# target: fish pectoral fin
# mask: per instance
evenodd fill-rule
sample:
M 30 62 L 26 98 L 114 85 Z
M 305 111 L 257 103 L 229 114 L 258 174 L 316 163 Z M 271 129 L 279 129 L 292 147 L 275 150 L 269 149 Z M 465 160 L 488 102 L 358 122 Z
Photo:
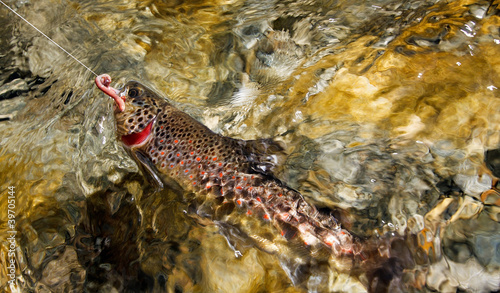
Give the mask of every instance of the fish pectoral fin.
M 132 155 L 136 160 L 140 162 L 139 167 L 149 183 L 150 183 L 155 187 L 156 191 L 160 191 L 160 190 L 164 189 L 164 184 L 157 173 L 154 164 L 141 152 L 136 150 L 132 152 Z

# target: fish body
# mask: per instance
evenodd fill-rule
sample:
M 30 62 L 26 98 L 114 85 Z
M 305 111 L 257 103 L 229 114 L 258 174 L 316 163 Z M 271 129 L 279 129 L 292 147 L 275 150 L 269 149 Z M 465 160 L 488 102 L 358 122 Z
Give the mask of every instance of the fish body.
M 258 157 L 248 149 L 246 141 L 231 138 L 215 133 L 199 122 L 173 106 L 166 100 L 150 89 L 135 81 L 129 81 L 120 91 L 109 87 L 110 80 L 96 80 L 98 87 L 116 100 L 115 112 L 117 135 L 127 149 L 143 168 L 160 186 L 166 182 L 173 180 L 184 190 L 196 196 L 188 200 L 195 202 L 193 212 L 199 216 L 224 225 L 229 224 L 241 230 L 259 243 L 264 241 L 300 239 L 306 247 L 324 248 L 336 255 L 359 254 L 359 248 L 350 233 L 341 227 L 332 216 L 320 212 L 312 205 L 308 203 L 300 193 L 290 188 L 270 174 L 258 168 Z M 269 228 L 271 238 L 252 231 L 256 225 Z

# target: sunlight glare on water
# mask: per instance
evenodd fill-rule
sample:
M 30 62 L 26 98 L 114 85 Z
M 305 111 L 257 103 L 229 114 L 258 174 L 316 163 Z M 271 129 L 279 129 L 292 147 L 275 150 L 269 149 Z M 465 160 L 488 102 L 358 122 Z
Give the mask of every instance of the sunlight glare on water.
M 318 255 L 303 266 L 304 247 L 280 247 L 297 254 L 297 259 L 284 259 L 260 249 L 243 238 L 227 240 L 214 223 L 201 223 L 189 215 L 188 194 L 170 187 L 158 192 L 146 179 L 116 138 L 112 101 L 94 87 L 93 75 L 4 7 L 0 7 L 0 202 L 0 283 L 2 290 L 36 291 L 165 292 L 487 292 L 500 290 L 500 194 L 498 185 L 500 136 L 500 4 L 496 1 L 257 1 L 253 0 L 173 1 L 96 1 L 4 1 L 98 74 L 110 73 L 117 88 L 132 78 L 153 87 L 178 107 L 222 135 L 243 139 L 273 138 L 286 148 L 272 171 L 277 177 L 324 211 L 331 212 L 345 228 L 363 239 L 392 239 L 376 249 L 394 257 L 386 263 L 350 271 L 349 265 L 334 257 Z M 15 186 L 15 278 L 9 276 L 8 189 Z M 273 232 L 259 226 L 255 235 Z M 301 275 L 299 282 L 289 276 Z

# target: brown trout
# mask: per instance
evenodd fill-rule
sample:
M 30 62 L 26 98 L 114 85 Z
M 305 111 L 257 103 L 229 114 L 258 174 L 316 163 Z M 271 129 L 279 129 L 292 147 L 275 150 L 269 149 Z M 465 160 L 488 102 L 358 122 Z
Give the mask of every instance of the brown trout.
M 307 248 L 325 248 L 335 255 L 358 255 L 362 252 L 359 242 L 330 215 L 319 212 L 316 207 L 308 203 L 300 193 L 288 187 L 273 176 L 255 167 L 255 156 L 246 149 L 246 141 L 231 138 L 215 133 L 205 126 L 185 113 L 172 106 L 168 101 L 138 82 L 130 81 L 120 90 L 110 87 L 111 78 L 107 75 L 102 75 L 96 78 L 96 84 L 101 90 L 115 100 L 115 113 L 117 134 L 127 149 L 151 177 L 161 186 L 165 182 L 173 180 L 185 190 L 197 195 L 197 207 L 195 211 L 200 217 L 210 219 L 222 226 L 227 223 L 239 228 L 251 218 L 259 220 L 259 225 L 270 226 L 275 233 L 271 240 L 280 237 L 286 241 L 299 238 Z M 251 234 L 252 224 L 246 224 L 247 229 L 241 229 L 258 243 L 266 242 L 266 237 Z

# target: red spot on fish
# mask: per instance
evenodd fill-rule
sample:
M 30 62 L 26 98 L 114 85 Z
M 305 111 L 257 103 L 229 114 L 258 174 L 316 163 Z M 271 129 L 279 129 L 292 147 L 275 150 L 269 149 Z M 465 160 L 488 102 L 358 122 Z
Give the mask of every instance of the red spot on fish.
M 188 173 L 189 171 L 189 169 L 187 169 L 186 168 L 185 173 Z
M 246 181 L 248 179 L 245 177 L 243 177 L 243 180 Z
M 281 234 L 282 237 L 283 235 L 284 237 L 285 233 L 282 229 Z
M 232 179 L 235 179 L 235 176 L 232 176 Z
M 249 187 L 248 189 L 250 192 L 253 188 L 254 187 Z
M 194 184 L 192 185 L 196 185 L 196 181 L 192 183 Z
M 217 157 L 215 157 L 214 156 L 213 161 L 216 161 L 217 159 Z
M 177 153 L 177 157 L 180 157 L 181 154 L 179 153 Z
M 160 129 L 163 129 L 164 127 L 165 126 L 160 126 Z
M 162 139 L 161 138 L 160 143 L 163 143 L 165 141 Z
M 219 163 L 219 166 L 222 166 L 222 163 Z
M 206 173 L 203 171 L 199 174 L 204 175 Z
M 269 220 L 269 215 L 268 214 L 264 214 L 263 218 L 266 220 Z
M 189 140 L 188 143 L 192 143 L 192 140 Z
M 262 201 L 260 197 L 258 197 L 255 199 L 259 202 L 263 202 Z
M 174 143 L 178 143 L 179 141 L 178 140 L 174 140 Z
M 252 179 L 254 179 L 256 177 L 252 175 L 251 178 Z
M 327 240 L 326 239 L 325 244 L 326 244 L 330 246 L 333 246 L 333 243 L 331 241 Z
M 196 158 L 197 161 L 201 161 L 201 158 L 199 157 Z
M 240 201 L 239 199 L 236 201 L 238 205 L 242 205 L 241 199 Z
M 165 163 L 162 163 L 161 167 L 164 168 L 165 167 Z
M 172 164 L 171 163 L 170 168 L 173 168 L 174 166 L 174 164 Z
M 240 186 L 238 186 L 235 188 L 241 190 L 243 188 Z
M 191 152 L 190 155 L 193 155 L 194 153 L 195 152 Z
M 247 213 L 247 215 L 252 215 L 252 211 L 250 210 L 248 210 Z
M 180 165 L 184 165 L 184 161 L 182 161 L 181 160 Z
M 193 179 L 193 175 L 190 175 L 189 178 L 192 179 Z M 187 170 L 186 169 L 186 171 L 187 171 Z
M 206 187 L 206 189 L 208 189 L 212 187 L 212 185 L 211 184 L 207 184 Z
M 223 178 L 221 177 L 223 177 L 223 173 L 221 173 L 223 172 L 219 173 L 219 177 Z
M 162 151 L 161 154 L 162 155 L 164 155 L 166 153 Z
M 280 193 L 277 195 L 280 197 L 284 196 Z
M 151 153 L 154 153 L 154 150 L 151 150 Z

